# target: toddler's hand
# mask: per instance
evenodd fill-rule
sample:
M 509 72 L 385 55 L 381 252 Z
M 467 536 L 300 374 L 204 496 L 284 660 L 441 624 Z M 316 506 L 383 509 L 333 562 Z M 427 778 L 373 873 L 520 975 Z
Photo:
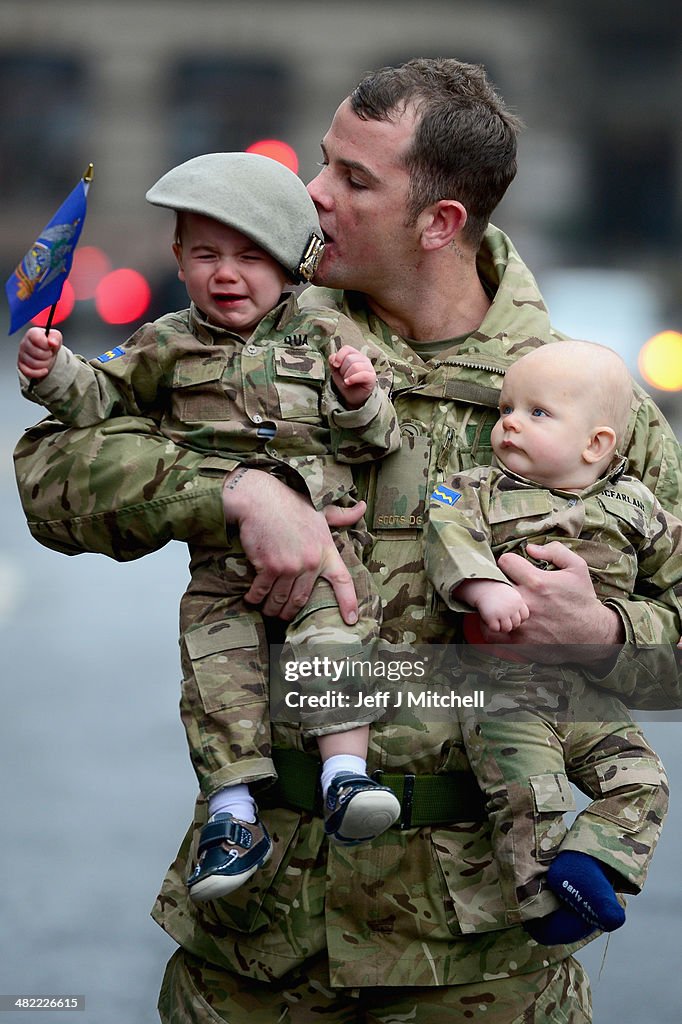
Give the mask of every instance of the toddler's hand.
M 332 370 L 332 379 L 336 388 L 341 395 L 348 408 L 360 408 L 375 388 L 377 377 L 373 366 L 368 357 L 351 346 L 346 345 L 329 356 L 329 363 Z
M 62 333 L 56 330 L 50 330 L 48 335 L 43 328 L 33 327 L 28 330 L 19 343 L 18 358 L 18 368 L 28 379 L 41 379 L 47 376 L 53 367 L 57 353 L 62 344 Z

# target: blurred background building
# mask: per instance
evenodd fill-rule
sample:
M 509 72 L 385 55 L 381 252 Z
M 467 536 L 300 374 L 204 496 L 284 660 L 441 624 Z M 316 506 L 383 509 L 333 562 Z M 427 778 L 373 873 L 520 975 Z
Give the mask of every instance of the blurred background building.
M 504 98 L 525 120 L 519 175 L 494 219 L 510 234 L 539 279 L 559 328 L 619 347 L 635 372 L 644 375 L 665 410 L 674 416 L 682 382 L 682 338 L 667 335 L 662 372 L 637 368 L 639 352 L 648 338 L 664 330 L 682 330 L 682 265 L 676 257 L 682 221 L 682 121 L 677 112 L 682 89 L 682 12 L 674 0 L 654 0 L 645 6 L 613 0 L 478 0 L 425 0 L 417 7 L 403 0 L 322 4 L 302 0 L 288 5 L 260 0 L 249 3 L 108 0 L 2 0 L 0 7 L 0 190 L 3 224 L 0 240 L 0 269 L 8 274 L 91 160 L 96 169 L 81 250 L 76 306 L 68 330 L 96 338 L 92 354 L 142 321 L 185 302 L 169 259 L 170 219 L 144 202 L 145 190 L 169 167 L 200 152 L 244 149 L 262 140 L 277 139 L 291 147 L 304 180 L 315 174 L 320 139 L 335 108 L 366 70 L 418 55 L 446 55 L 484 64 Z M 125 268 L 134 269 L 144 280 L 116 273 L 94 290 L 105 274 Z M 117 324 L 108 333 L 101 319 Z

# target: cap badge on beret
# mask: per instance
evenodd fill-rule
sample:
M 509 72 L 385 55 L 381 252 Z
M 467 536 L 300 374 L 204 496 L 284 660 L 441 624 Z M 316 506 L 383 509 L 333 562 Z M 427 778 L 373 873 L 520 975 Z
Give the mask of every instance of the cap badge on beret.
M 311 233 L 297 270 L 299 279 L 301 280 L 310 281 L 318 267 L 324 248 L 324 243 L 322 239 L 314 233 Z

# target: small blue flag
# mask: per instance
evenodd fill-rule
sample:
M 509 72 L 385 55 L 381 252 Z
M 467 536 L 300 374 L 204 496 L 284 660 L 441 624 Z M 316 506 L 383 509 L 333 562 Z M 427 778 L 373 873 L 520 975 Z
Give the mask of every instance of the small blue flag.
M 7 281 L 5 287 L 11 314 L 9 334 L 13 333 L 46 308 L 53 305 L 59 300 L 64 283 L 71 269 L 75 249 L 81 233 L 86 213 L 86 198 L 92 175 L 92 164 L 47 225 Z

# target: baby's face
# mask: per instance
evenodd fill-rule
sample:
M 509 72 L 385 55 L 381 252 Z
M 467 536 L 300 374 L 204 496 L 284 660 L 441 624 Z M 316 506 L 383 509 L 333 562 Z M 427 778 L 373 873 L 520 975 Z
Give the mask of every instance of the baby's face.
M 594 424 L 594 414 L 590 411 L 589 390 L 580 386 L 579 375 L 559 363 L 555 365 L 546 358 L 539 367 L 537 360 L 523 358 L 507 370 L 500 398 L 500 418 L 493 428 L 491 438 L 493 450 L 500 461 L 510 470 L 541 485 L 567 489 L 582 489 L 597 478 L 598 470 L 584 461 L 582 455 L 588 444 Z
M 278 303 L 284 286 L 288 279 L 286 272 L 278 262 L 241 232 L 204 215 L 185 213 L 182 217 L 182 238 L 173 246 L 179 268 L 178 276 L 185 284 L 189 296 L 210 322 L 247 338 L 263 317 Z

